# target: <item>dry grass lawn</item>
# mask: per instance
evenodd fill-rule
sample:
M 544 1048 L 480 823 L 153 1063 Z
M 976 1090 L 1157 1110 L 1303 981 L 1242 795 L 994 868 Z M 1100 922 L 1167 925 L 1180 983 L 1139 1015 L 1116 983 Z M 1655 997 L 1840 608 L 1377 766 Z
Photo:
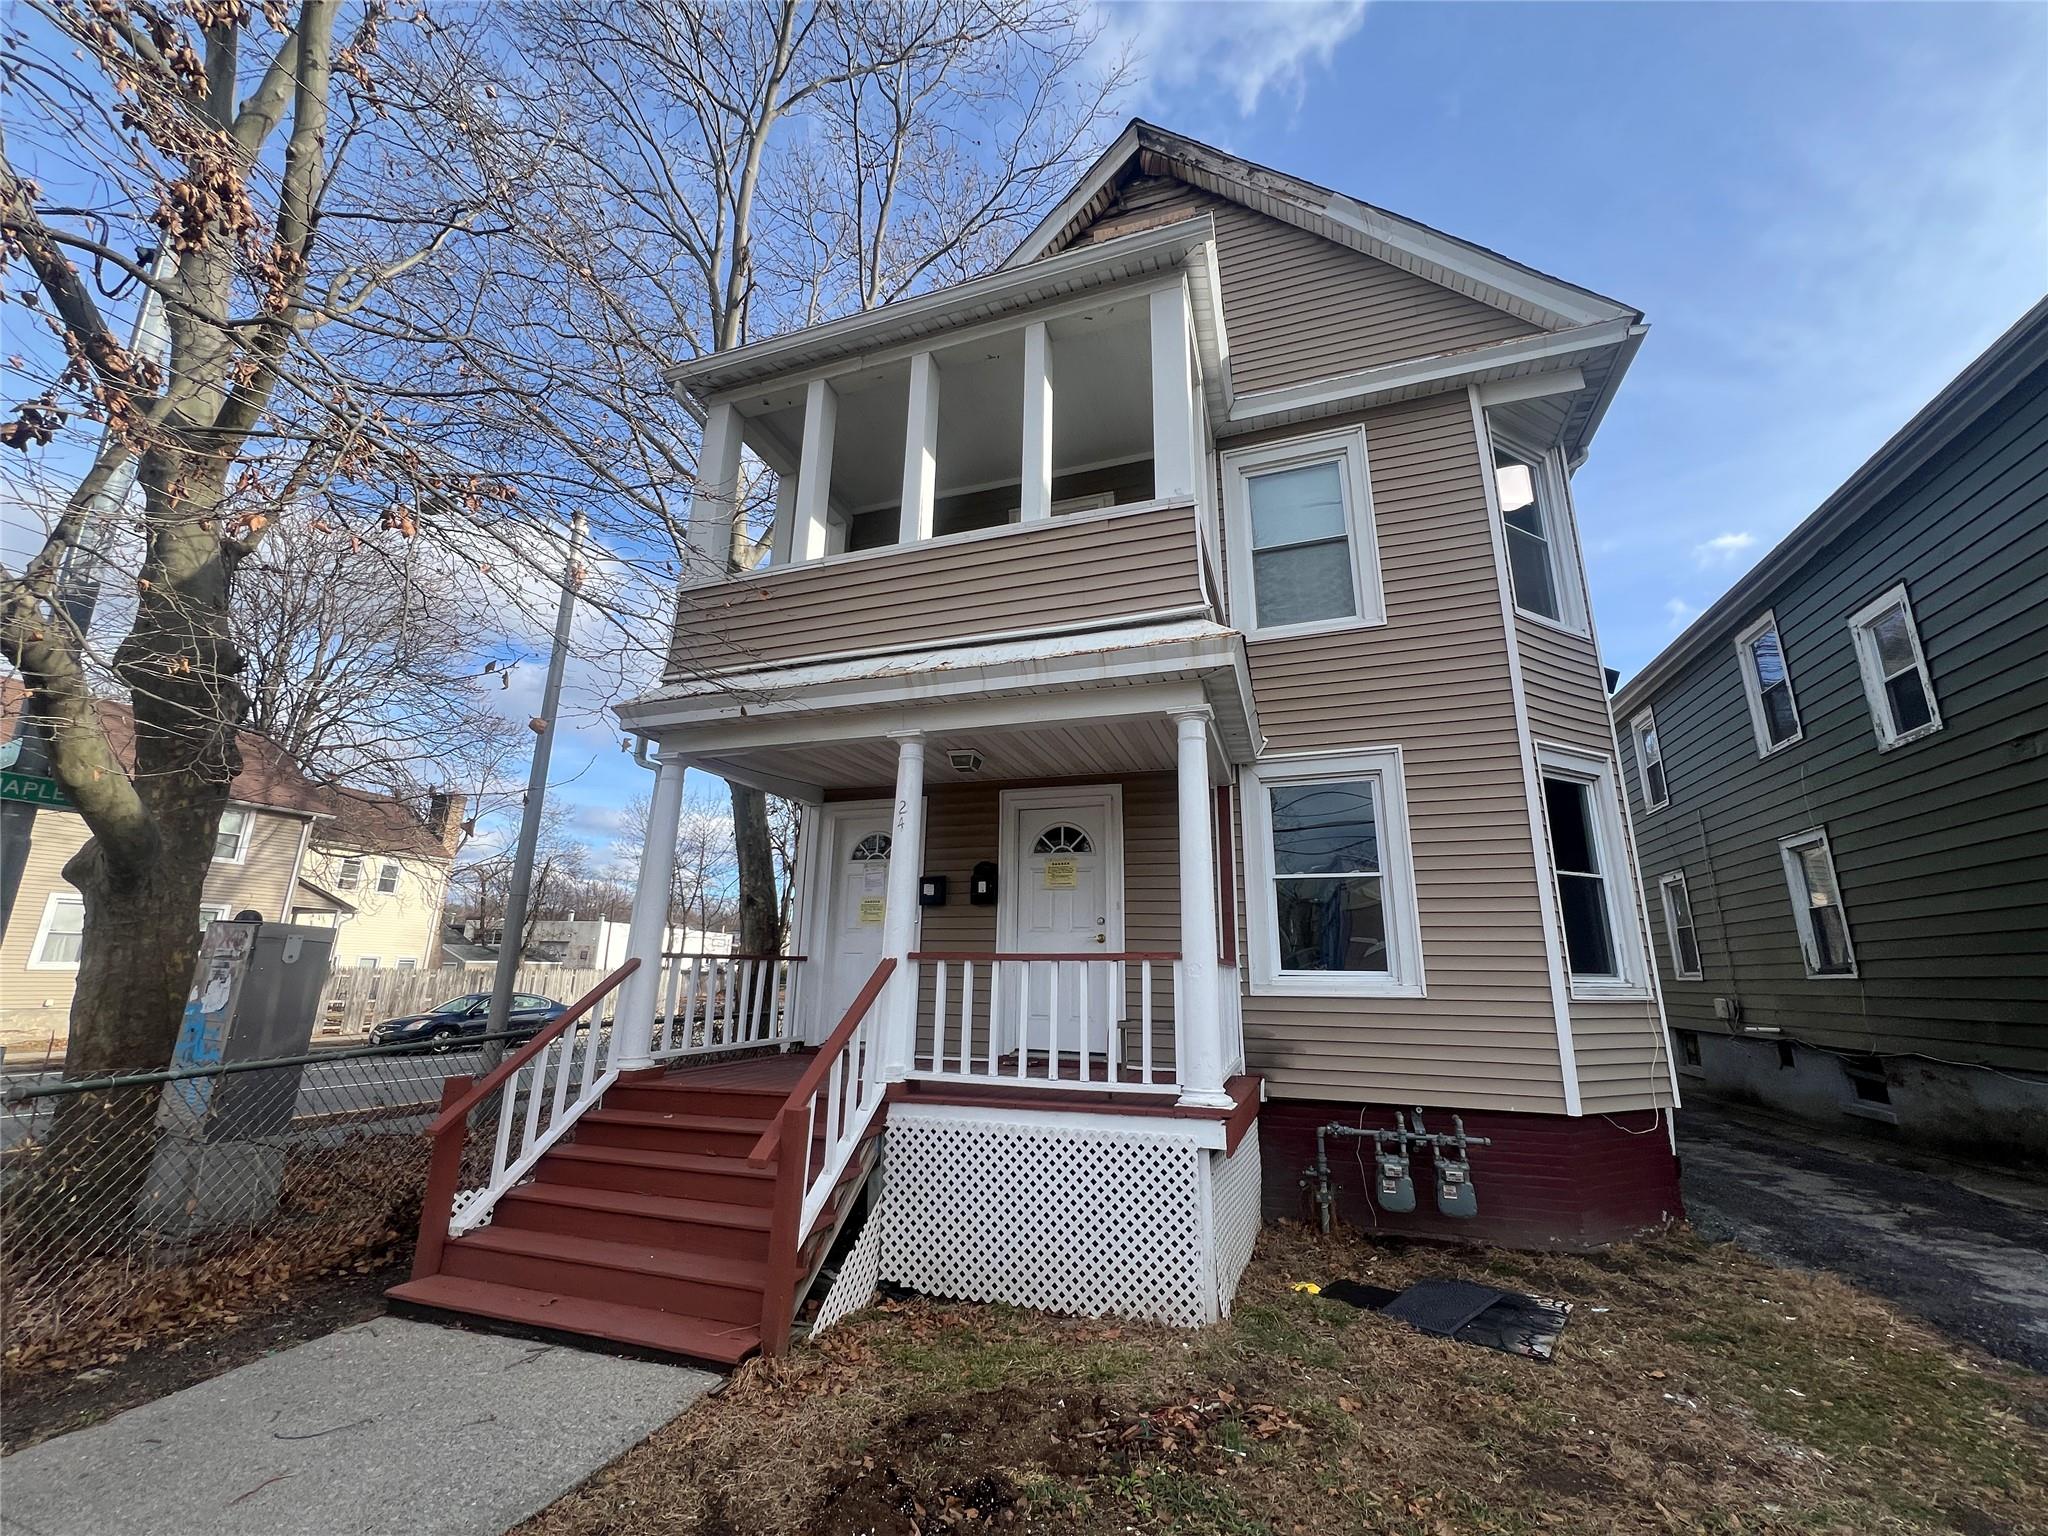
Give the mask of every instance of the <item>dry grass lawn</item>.
M 1918 1533 L 2012 1536 L 2048 1531 L 2048 1380 L 1961 1350 L 1850 1286 L 1677 1235 L 1593 1255 L 1521 1255 L 1314 1237 L 1284 1226 L 1266 1231 L 1228 1322 L 1200 1333 L 919 1300 L 870 1309 L 783 1361 L 751 1363 L 730 1384 L 523 1527 L 516 1536 L 812 1536 L 953 1531 L 1210 1533 L 1221 1536 L 1356 1532 L 1433 1536 L 1558 1532 Z M 1429 1275 L 1453 1275 L 1569 1300 L 1576 1309 L 1551 1364 L 1426 1337 L 1386 1318 L 1290 1290 L 1291 1282 L 1349 1276 L 1396 1287 Z

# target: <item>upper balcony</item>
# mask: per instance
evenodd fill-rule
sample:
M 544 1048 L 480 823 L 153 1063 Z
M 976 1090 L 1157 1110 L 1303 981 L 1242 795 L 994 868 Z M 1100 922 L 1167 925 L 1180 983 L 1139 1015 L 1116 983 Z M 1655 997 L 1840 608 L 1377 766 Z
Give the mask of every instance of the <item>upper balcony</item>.
M 1203 218 L 1131 236 L 691 364 L 670 375 L 705 422 L 701 467 L 688 530 L 692 559 L 679 607 L 668 682 L 892 651 L 1216 617 L 1216 515 L 1203 465 L 1209 438 L 1203 355 L 1215 356 L 1212 230 Z M 744 482 L 773 481 L 773 531 L 750 558 L 735 558 L 734 511 Z

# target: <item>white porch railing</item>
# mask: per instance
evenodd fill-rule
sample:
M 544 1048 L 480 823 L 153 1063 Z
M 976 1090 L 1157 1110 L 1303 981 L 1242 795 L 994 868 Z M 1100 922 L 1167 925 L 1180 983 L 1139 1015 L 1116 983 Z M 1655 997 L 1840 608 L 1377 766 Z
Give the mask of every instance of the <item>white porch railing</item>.
M 655 999 L 655 1015 L 650 1054 L 655 1060 L 668 1061 L 762 1045 L 787 1045 L 790 1041 L 790 1007 L 794 969 L 806 957 L 665 953 L 662 958 Z
M 629 960 L 474 1085 L 464 1076 L 450 1077 L 444 1085 L 441 1111 L 428 1130 L 432 1148 L 415 1276 L 436 1272 L 442 1243 L 486 1222 L 499 1197 L 520 1180 L 617 1079 L 615 1036 L 605 1005 L 640 962 Z M 478 1187 L 458 1192 L 471 1111 L 489 1103 L 495 1120 L 489 1168 Z
M 1173 1069 L 1155 1063 L 1155 1024 L 1171 1018 L 1174 1063 L 1180 1060 L 1180 1009 L 1171 1005 L 1181 992 L 1180 955 L 1174 952 L 1122 952 L 1082 954 L 912 952 L 918 989 L 919 1027 L 910 1078 L 1051 1089 L 1179 1092 Z M 1136 1022 L 1136 1060 L 1122 1060 L 1119 1024 Z

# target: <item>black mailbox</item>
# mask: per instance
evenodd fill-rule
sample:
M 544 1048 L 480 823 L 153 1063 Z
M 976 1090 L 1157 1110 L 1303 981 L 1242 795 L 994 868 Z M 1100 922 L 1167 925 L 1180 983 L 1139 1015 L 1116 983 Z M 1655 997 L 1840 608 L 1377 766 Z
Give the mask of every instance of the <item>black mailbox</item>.
M 919 905 L 924 906 L 943 906 L 947 901 L 948 881 L 946 875 L 925 875 L 920 877 L 919 892 Z
M 974 864 L 970 885 L 970 905 L 988 906 L 997 904 L 997 867 L 994 862 L 984 861 Z

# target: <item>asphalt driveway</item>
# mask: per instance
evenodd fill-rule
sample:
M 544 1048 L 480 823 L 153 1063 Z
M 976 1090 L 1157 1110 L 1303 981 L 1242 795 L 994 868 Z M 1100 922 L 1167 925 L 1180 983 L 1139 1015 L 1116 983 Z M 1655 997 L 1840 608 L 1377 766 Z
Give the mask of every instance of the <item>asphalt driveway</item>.
M 1694 1226 L 1712 1240 L 1731 1240 L 1774 1261 L 1833 1271 L 1997 1357 L 2048 1372 L 2048 1186 L 1901 1153 L 1870 1139 L 1816 1131 L 1744 1110 L 1689 1104 L 1678 1119 L 1685 1200 Z

